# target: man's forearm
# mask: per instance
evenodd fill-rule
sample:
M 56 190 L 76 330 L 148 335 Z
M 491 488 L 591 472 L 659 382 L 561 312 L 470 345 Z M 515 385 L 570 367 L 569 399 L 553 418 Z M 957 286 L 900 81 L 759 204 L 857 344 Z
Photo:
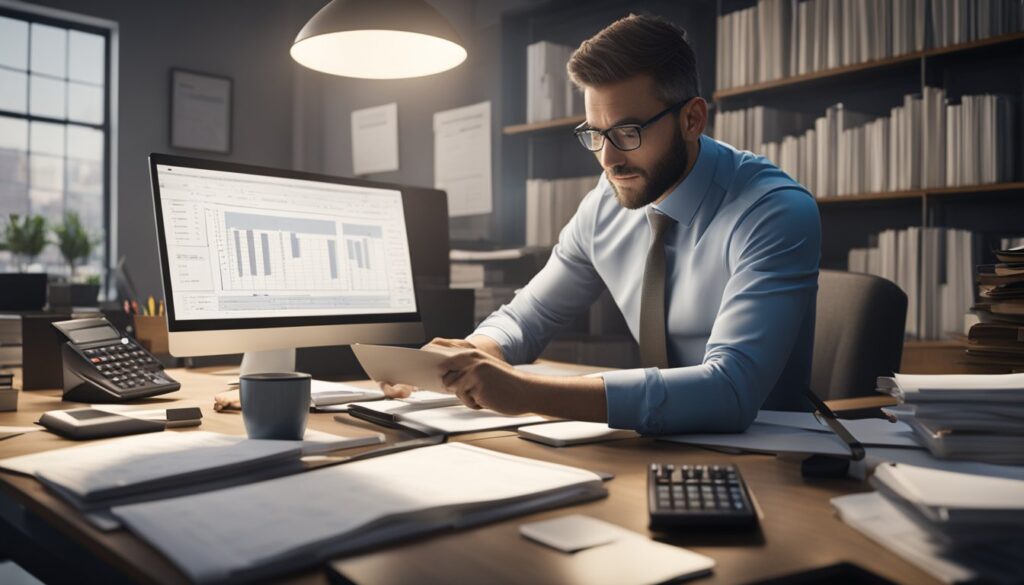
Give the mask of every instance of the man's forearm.
M 603 378 L 595 377 L 572 377 L 530 376 L 521 393 L 524 401 L 524 410 L 537 413 L 571 420 L 601 422 L 607 422 L 607 405 Z
M 490 337 L 483 335 L 472 335 L 466 340 L 478 349 L 500 360 L 505 361 L 504 354 L 499 344 Z

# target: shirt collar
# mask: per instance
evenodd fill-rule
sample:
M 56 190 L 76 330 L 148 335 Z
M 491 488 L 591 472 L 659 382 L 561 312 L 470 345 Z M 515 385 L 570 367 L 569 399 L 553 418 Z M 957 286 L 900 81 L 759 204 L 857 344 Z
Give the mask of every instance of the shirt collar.
M 667 215 L 680 224 L 690 226 L 708 191 L 715 172 L 718 155 L 718 146 L 714 141 L 702 134 L 699 139 L 700 149 L 694 165 L 690 172 L 682 182 L 662 201 L 653 206 L 659 211 Z

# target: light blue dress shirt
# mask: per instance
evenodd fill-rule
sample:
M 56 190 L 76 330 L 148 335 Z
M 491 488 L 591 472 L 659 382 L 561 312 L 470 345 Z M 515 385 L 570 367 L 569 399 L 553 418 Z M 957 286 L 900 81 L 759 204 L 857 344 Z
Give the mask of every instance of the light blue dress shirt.
M 666 234 L 666 309 L 669 368 L 627 369 L 604 374 L 608 421 L 611 427 L 633 429 L 645 434 L 671 434 L 689 432 L 740 432 L 749 426 L 759 409 L 808 410 L 803 391 L 809 385 L 820 252 L 820 217 L 811 193 L 765 159 L 701 135 L 699 155 L 689 175 L 655 208 L 676 221 Z M 638 338 L 641 290 L 645 262 L 652 235 L 644 209 L 628 210 L 619 204 L 605 175 L 562 231 L 546 266 L 508 303 L 484 320 L 474 332 L 495 339 L 511 364 L 535 360 L 555 333 L 590 306 L 606 287 L 623 314 L 634 338 Z

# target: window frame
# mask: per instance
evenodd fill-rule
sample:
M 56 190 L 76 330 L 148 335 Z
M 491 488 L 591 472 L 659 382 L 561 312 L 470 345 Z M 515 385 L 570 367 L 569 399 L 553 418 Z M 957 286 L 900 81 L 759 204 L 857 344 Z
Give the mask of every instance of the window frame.
M 116 185 L 117 125 L 116 108 L 118 27 L 116 22 L 76 13 L 18 2 L 0 0 L 0 15 L 29 23 L 28 43 L 29 63 L 26 73 L 26 109 L 24 113 L 0 109 L 0 115 L 26 121 L 31 128 L 31 122 L 42 122 L 61 125 L 65 130 L 65 152 L 62 158 L 64 162 L 63 193 L 66 202 L 68 185 L 66 129 L 72 125 L 89 128 L 103 132 L 103 179 L 102 194 L 103 216 L 103 251 L 101 264 L 103 292 L 109 290 L 117 238 L 116 203 Z M 105 39 L 104 58 L 103 120 L 101 124 L 73 121 L 67 117 L 69 96 L 65 96 L 65 117 L 61 119 L 32 114 L 30 110 L 31 84 L 31 48 L 33 23 L 46 25 L 98 35 Z M 27 190 L 31 190 L 31 172 L 26 177 Z M 66 71 L 63 79 L 67 84 L 70 80 Z

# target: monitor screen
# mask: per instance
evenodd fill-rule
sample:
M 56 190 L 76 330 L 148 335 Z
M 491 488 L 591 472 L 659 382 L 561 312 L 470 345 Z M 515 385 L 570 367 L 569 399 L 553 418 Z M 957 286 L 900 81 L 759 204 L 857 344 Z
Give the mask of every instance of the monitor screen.
M 417 310 L 401 190 L 290 176 L 222 170 L 156 161 L 152 165 L 168 305 L 172 322 L 298 318 L 314 317 L 340 323 L 358 321 L 358 317 L 415 314 Z

